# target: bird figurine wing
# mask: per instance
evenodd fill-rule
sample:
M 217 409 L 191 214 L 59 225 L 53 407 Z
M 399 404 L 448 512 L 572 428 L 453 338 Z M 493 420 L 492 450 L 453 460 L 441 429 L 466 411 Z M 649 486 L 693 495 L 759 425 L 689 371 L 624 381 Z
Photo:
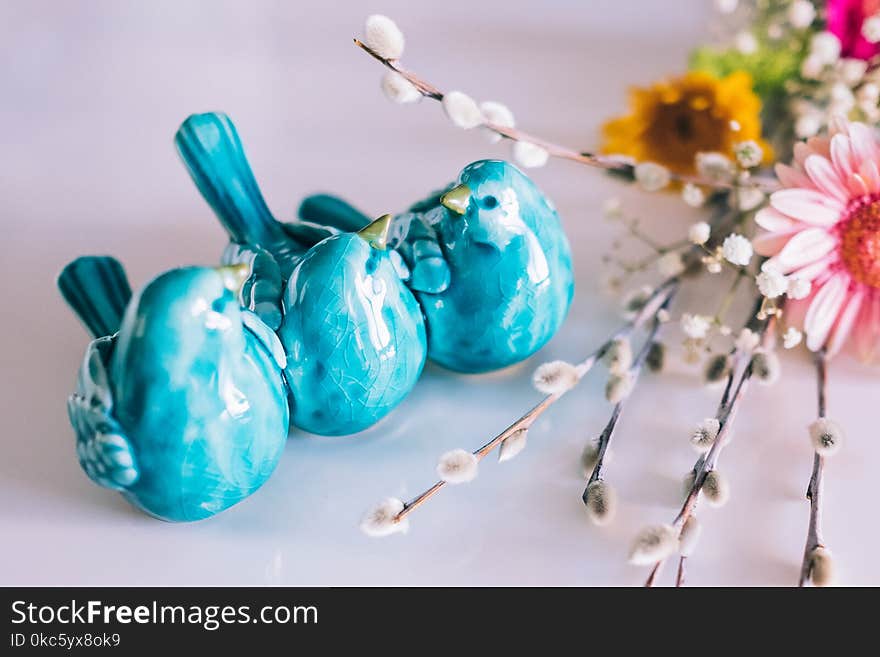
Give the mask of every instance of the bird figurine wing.
M 279 266 L 270 253 L 255 245 L 230 242 L 224 252 L 220 261 L 225 265 L 247 265 L 249 271 L 239 293 L 242 307 L 253 312 L 267 325 L 274 330 L 280 325 L 282 317 L 281 298 L 284 284 Z

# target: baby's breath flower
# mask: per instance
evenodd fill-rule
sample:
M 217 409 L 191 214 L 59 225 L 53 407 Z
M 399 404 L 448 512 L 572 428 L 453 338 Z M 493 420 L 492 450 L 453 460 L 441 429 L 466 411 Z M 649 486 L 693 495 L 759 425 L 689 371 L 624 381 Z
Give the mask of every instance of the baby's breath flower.
M 809 27 L 812 23 L 816 16 L 816 12 L 812 2 L 808 0 L 794 0 L 788 8 L 787 17 L 792 26 L 798 29 L 803 29 Z
M 579 379 L 577 367 L 565 361 L 552 361 L 541 365 L 535 370 L 532 381 L 534 386 L 538 391 L 548 395 L 554 394 L 559 395 L 563 394 L 575 386 Z
M 670 277 L 677 276 L 684 271 L 684 264 L 681 255 L 677 252 L 669 252 L 662 255 L 657 261 L 657 267 L 660 274 L 664 277 Z
M 499 462 L 505 462 L 515 458 L 518 454 L 524 450 L 527 444 L 528 432 L 528 428 L 523 428 L 516 431 L 506 438 L 500 445 L 498 459 Z
M 695 549 L 702 531 L 702 526 L 695 515 L 690 515 L 681 528 L 679 540 L 679 552 L 684 557 L 688 557 L 692 555 Z
M 478 474 L 478 460 L 476 456 L 470 452 L 462 449 L 456 449 L 445 453 L 441 456 L 436 469 L 437 473 L 441 480 L 451 484 L 467 483 L 475 479 Z
M 781 365 L 778 357 L 775 351 L 761 349 L 757 349 L 753 355 L 751 365 L 753 374 L 758 382 L 763 385 L 773 385 L 779 378 L 781 369 Z
M 712 507 L 720 507 L 726 504 L 730 496 L 730 488 L 726 478 L 721 475 L 718 471 L 712 470 L 706 474 L 703 485 L 702 490 L 707 501 Z
M 832 85 L 829 96 L 830 96 L 829 110 L 835 113 L 846 114 L 855 106 L 855 97 L 848 85 L 842 82 L 838 82 Z
M 539 145 L 524 141 L 518 141 L 513 144 L 513 154 L 516 161 L 522 166 L 526 168 L 538 168 L 544 166 L 550 157 L 548 151 Z
M 749 185 L 737 187 L 736 194 L 737 204 L 740 211 L 750 211 L 760 206 L 765 201 L 766 197 L 763 191 L 757 187 Z
M 818 113 L 806 113 L 801 115 L 796 119 L 794 127 L 796 136 L 801 139 L 806 139 L 816 135 L 822 127 L 822 116 Z
M 403 53 L 405 42 L 404 36 L 402 32 L 393 20 L 383 15 L 376 14 L 368 17 L 365 26 L 365 44 L 383 58 L 393 60 L 399 59 Z
M 721 263 L 716 260 L 711 260 L 706 263 L 706 268 L 709 274 L 718 274 L 722 271 L 722 267 Z
M 876 107 L 880 101 L 880 88 L 877 84 L 870 82 L 860 85 L 856 93 L 857 101 L 861 109 L 872 108 L 876 108 Z
M 661 190 L 669 185 L 671 178 L 670 171 L 665 167 L 654 162 L 643 162 L 636 165 L 634 174 L 637 181 L 645 191 L 652 192 Z
M 804 58 L 801 64 L 800 72 L 802 77 L 809 80 L 814 80 L 819 78 L 826 66 L 826 62 L 819 56 L 815 54 L 811 54 Z
M 815 34 L 812 38 L 810 44 L 810 54 L 817 56 L 823 63 L 832 63 L 836 61 L 840 55 L 841 49 L 841 43 L 837 36 L 832 33 L 827 31 L 823 31 Z
M 395 71 L 389 71 L 383 76 L 381 85 L 383 91 L 388 98 L 394 102 L 402 104 L 415 102 L 421 99 L 422 95 L 415 86 L 400 74 Z
M 452 91 L 447 93 L 443 96 L 442 105 L 448 117 L 455 126 L 464 129 L 471 129 L 479 126 L 484 123 L 484 117 L 478 105 L 471 97 L 464 93 L 459 91 Z
M 742 266 L 747 266 L 752 258 L 754 251 L 751 243 L 746 237 L 734 233 L 726 237 L 722 245 L 722 256 L 729 262 L 735 265 Z
M 758 42 L 754 35 L 748 31 L 742 31 L 737 34 L 734 39 L 734 45 L 739 52 L 746 55 L 755 53 L 758 48 Z
M 698 245 L 706 244 L 711 234 L 711 227 L 705 220 L 692 224 L 688 231 L 688 240 L 692 243 Z
M 787 296 L 794 300 L 798 300 L 806 298 L 810 294 L 812 286 L 810 281 L 802 278 L 792 277 L 789 281 L 787 289 Z
M 783 345 L 785 349 L 791 349 L 799 345 L 803 338 L 802 332 L 794 327 L 790 326 L 788 328 L 783 336 Z
M 690 440 L 691 445 L 698 453 L 707 453 L 717 438 L 720 428 L 720 421 L 716 418 L 706 418 L 696 427 L 691 435 Z
M 617 499 L 616 492 L 609 484 L 598 478 L 597 480 L 588 485 L 584 494 L 583 499 L 587 509 L 589 517 L 594 524 L 601 526 L 607 524 L 612 520 L 617 508 Z
M 629 562 L 634 565 L 651 565 L 670 556 L 678 548 L 678 533 L 673 526 L 666 524 L 659 524 L 643 528 L 636 537 L 632 546 L 629 557 Z
M 606 383 L 605 394 L 607 400 L 614 404 L 618 403 L 627 398 L 632 391 L 635 383 L 635 379 L 631 372 L 626 372 L 619 374 L 612 374 Z
M 686 313 L 682 315 L 680 322 L 681 328 L 687 337 L 699 340 L 706 337 L 711 326 L 711 317 L 696 314 Z
M 840 448 L 844 438 L 842 430 L 838 424 L 827 418 L 819 418 L 809 425 L 809 431 L 811 442 L 815 451 L 822 456 L 830 456 L 836 453 Z
M 653 341 L 650 346 L 646 358 L 645 362 L 649 370 L 653 372 L 660 372 L 663 370 L 665 362 L 665 346 L 660 341 Z
M 825 587 L 834 583 L 835 570 L 831 552 L 826 548 L 822 546 L 818 546 L 812 550 L 810 557 L 810 580 L 816 587 Z
M 701 188 L 691 183 L 686 183 L 682 189 L 682 199 L 689 207 L 701 207 L 705 201 L 705 195 Z
M 743 328 L 735 341 L 735 347 L 742 352 L 750 353 L 760 344 L 760 336 L 749 328 Z
M 786 293 L 789 286 L 789 282 L 786 276 L 782 272 L 775 268 L 771 267 L 764 267 L 761 272 L 757 275 L 756 280 L 757 286 L 762 295 L 768 298 L 776 298 Z
M 746 169 L 757 167 L 763 161 L 763 150 L 759 144 L 752 140 L 745 140 L 734 145 L 734 153 L 739 164 Z
M 843 83 L 851 88 L 856 86 L 862 79 L 866 73 L 868 62 L 864 60 L 853 58 L 841 59 L 838 65 L 838 71 Z
M 363 533 L 373 537 L 381 537 L 396 533 L 406 533 L 409 527 L 407 518 L 398 520 L 398 516 L 404 507 L 403 501 L 395 498 L 387 498 L 363 517 L 360 526 Z
M 715 0 L 715 6 L 719 13 L 726 14 L 730 14 L 734 12 L 737 8 L 738 4 L 738 0 Z
M 622 205 L 620 199 L 616 197 L 610 197 L 604 201 L 602 208 L 603 215 L 610 220 L 614 220 L 619 219 L 622 215 Z
M 695 162 L 698 173 L 703 177 L 714 183 L 724 183 L 732 181 L 735 174 L 735 168 L 732 161 L 728 157 L 722 153 L 716 152 L 699 152 L 695 158 Z
M 704 370 L 704 381 L 708 386 L 713 387 L 722 384 L 728 377 L 730 373 L 732 365 L 730 357 L 724 354 L 716 354 L 709 359 Z
M 617 374 L 623 373 L 629 369 L 633 361 L 633 354 L 631 344 L 629 340 L 625 338 L 616 338 L 611 344 L 605 354 L 603 359 L 610 372 Z
M 861 33 L 864 38 L 871 43 L 876 43 L 880 42 L 880 14 L 876 14 L 864 20 L 862 24 Z

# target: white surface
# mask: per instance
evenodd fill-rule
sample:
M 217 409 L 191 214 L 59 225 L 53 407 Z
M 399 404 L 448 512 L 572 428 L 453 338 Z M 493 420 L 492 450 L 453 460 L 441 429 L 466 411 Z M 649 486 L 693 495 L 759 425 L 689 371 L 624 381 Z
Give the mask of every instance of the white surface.
M 5 307 L 0 331 L 2 434 L 0 466 L 0 584 L 638 584 L 647 573 L 624 562 L 631 537 L 645 523 L 672 520 L 679 502 L 680 476 L 694 461 L 686 440 L 691 425 L 713 411 L 718 394 L 699 389 L 684 372 L 645 379 L 621 423 L 608 476 L 621 493 L 617 522 L 601 530 L 589 525 L 581 502 L 580 449 L 602 428 L 608 412 L 597 374 L 536 424 L 525 453 L 506 465 L 488 459 L 474 484 L 449 488 L 413 516 L 410 535 L 371 541 L 355 528 L 363 511 L 388 494 L 406 498 L 433 482 L 435 459 L 448 448 L 477 446 L 538 399 L 527 380 L 541 359 L 578 359 L 616 324 L 614 302 L 599 294 L 599 258 L 615 232 L 599 215 L 598 206 L 611 193 L 632 201 L 654 231 L 683 236 L 690 217 L 674 199 L 640 196 L 595 172 L 558 161 L 533 174 L 561 210 L 574 247 L 579 285 L 571 315 L 558 337 L 524 368 L 492 377 L 457 377 L 430 367 L 413 395 L 385 422 L 358 438 L 314 439 L 294 434 L 276 474 L 257 495 L 213 520 L 187 525 L 164 524 L 132 511 L 119 496 L 91 484 L 77 466 L 64 406 L 87 339 L 54 290 L 54 276 L 67 261 L 82 253 L 113 253 L 127 265 L 135 286 L 172 265 L 215 262 L 224 244 L 223 234 L 178 161 L 170 140 L 179 122 L 191 112 L 223 108 L 235 119 L 271 208 L 289 218 L 303 194 L 316 190 L 340 191 L 373 215 L 399 208 L 455 176 L 465 163 L 483 156 L 506 156 L 507 149 L 448 126 L 437 103 L 392 107 L 379 92 L 380 67 L 350 45 L 366 14 L 380 10 L 397 18 L 408 38 L 406 62 L 438 84 L 509 103 L 523 127 L 573 145 L 593 146 L 601 119 L 623 108 L 625 86 L 684 69 L 687 49 L 703 38 L 706 3 L 627 2 L 558 0 L 542 3 L 506 2 L 236 3 L 155 2 L 3 3 L 0 9 L 0 114 L 5 134 L 0 159 Z M 689 568 L 693 584 L 792 584 L 796 579 L 808 518 L 803 494 L 811 463 L 805 427 L 814 415 L 810 362 L 801 352 L 785 357 L 785 383 L 750 393 L 722 463 L 734 490 L 726 508 L 702 511 L 705 533 Z M 877 374 L 845 358 L 832 367 L 830 409 L 849 431 L 848 445 L 828 464 L 825 530 L 845 584 L 880 584 L 879 537 L 872 476 L 880 451 L 870 402 L 877 400 Z M 705 290 L 689 293 L 700 310 L 715 307 Z

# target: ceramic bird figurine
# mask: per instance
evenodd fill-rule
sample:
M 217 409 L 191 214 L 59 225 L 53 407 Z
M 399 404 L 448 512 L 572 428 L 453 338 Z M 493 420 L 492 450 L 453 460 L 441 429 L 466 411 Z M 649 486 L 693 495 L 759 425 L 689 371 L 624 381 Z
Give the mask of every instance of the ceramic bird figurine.
M 120 264 L 111 258 L 86 257 L 69 264 L 59 276 L 59 289 L 96 339 L 89 345 L 78 379 L 77 391 L 68 401 L 69 414 L 77 435 L 77 453 L 83 469 L 97 484 L 120 491 L 132 504 L 157 517 L 171 521 L 189 521 L 207 518 L 245 499 L 265 482 L 279 461 L 287 437 L 289 414 L 286 391 L 281 372 L 287 361 L 276 335 L 254 314 L 241 308 L 237 293 L 249 272 L 245 266 L 212 268 L 190 267 L 172 270 L 154 279 L 133 299 Z

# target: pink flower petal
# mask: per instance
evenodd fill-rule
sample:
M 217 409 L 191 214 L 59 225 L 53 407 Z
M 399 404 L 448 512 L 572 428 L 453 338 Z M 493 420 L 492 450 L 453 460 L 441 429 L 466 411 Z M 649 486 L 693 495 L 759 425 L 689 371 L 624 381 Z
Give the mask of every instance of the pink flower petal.
M 775 172 L 783 188 L 797 188 L 816 189 L 816 187 L 807 175 L 802 171 L 788 165 L 778 162 L 775 166 Z
M 839 221 L 844 208 L 843 204 L 835 199 L 816 191 L 804 189 L 785 189 L 772 193 L 770 200 L 772 207 L 789 216 L 814 225 L 825 226 L 830 226 Z
M 783 233 L 763 232 L 752 238 L 752 244 L 755 251 L 758 255 L 768 257 L 777 254 L 787 243 L 795 233 Z
M 867 184 L 861 175 L 856 173 L 851 175 L 848 184 L 848 188 L 855 197 L 859 197 L 871 194 L 871 192 Z
M 828 278 L 829 269 L 839 260 L 839 254 L 835 251 L 814 262 L 789 272 L 790 276 L 813 282 L 815 288 L 817 284 L 817 279 L 824 280 Z
M 824 346 L 830 332 L 847 297 L 850 278 L 848 274 L 840 273 L 830 278 L 815 295 L 808 309 L 804 322 L 804 329 L 807 337 L 806 344 L 810 350 L 817 351 Z
M 785 233 L 803 229 L 807 227 L 804 223 L 798 221 L 786 215 L 771 207 L 765 207 L 756 213 L 755 217 L 755 221 L 760 227 L 772 232 L 781 233 Z
M 865 161 L 860 164 L 859 175 L 865 182 L 869 193 L 877 193 L 880 189 L 880 171 L 874 161 Z
M 823 229 L 817 228 L 809 228 L 796 234 L 773 259 L 775 263 L 783 273 L 788 273 L 793 270 L 815 262 L 835 249 L 838 243 L 836 238 Z
M 833 197 L 845 205 L 849 199 L 849 191 L 843 182 L 838 176 L 832 164 L 826 159 L 817 155 L 811 155 L 806 159 L 804 167 L 806 172 L 820 192 Z
M 848 179 L 849 175 L 857 171 L 858 167 L 855 163 L 851 150 L 849 137 L 843 134 L 836 134 L 831 141 L 831 160 L 836 171 L 841 179 Z
M 850 146 L 857 162 L 876 161 L 880 158 L 880 149 L 878 147 L 875 135 L 872 130 L 862 123 L 853 123 L 849 125 Z
M 828 341 L 828 352 L 829 356 L 833 356 L 838 353 L 843 346 L 850 335 L 856 320 L 865 295 L 863 290 L 864 286 L 859 285 L 851 294 L 840 312 L 836 323 Z
M 830 138 L 822 136 L 824 137 L 811 137 L 805 142 L 811 152 L 825 157 L 831 160 Z
M 863 302 L 854 335 L 857 349 L 861 358 L 866 362 L 872 362 L 880 350 L 880 292 L 875 290 L 870 292 L 868 297 Z

